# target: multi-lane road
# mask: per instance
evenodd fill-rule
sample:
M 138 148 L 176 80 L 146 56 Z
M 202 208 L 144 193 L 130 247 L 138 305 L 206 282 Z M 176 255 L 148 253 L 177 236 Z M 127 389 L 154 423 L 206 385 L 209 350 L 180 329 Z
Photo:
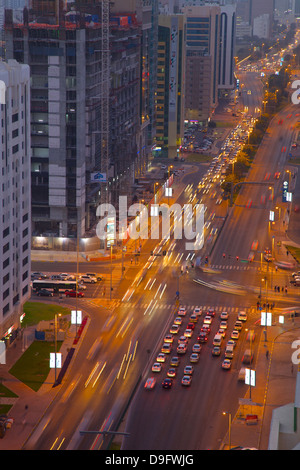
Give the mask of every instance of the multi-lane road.
M 250 290 L 242 295 L 232 282 L 242 286 L 259 286 L 260 279 L 258 254 L 249 269 L 243 269 L 236 258 L 247 259 L 254 239 L 259 241 L 258 252 L 271 244 L 268 228 L 268 213 L 273 204 L 268 195 L 279 192 L 281 181 L 273 178 L 277 171 L 283 175 L 285 159 L 292 138 L 293 126 L 296 122 L 295 109 L 290 108 L 280 112 L 284 123 L 279 127 L 276 119 L 271 125 L 247 178 L 248 182 L 262 182 L 259 186 L 250 184 L 242 188 L 233 208 L 229 209 L 226 222 L 212 251 L 207 244 L 197 255 L 204 257 L 210 251 L 209 264 L 221 267 L 216 274 L 208 274 L 193 268 L 181 275 L 181 267 L 186 264 L 185 240 L 165 241 L 149 240 L 144 244 L 138 265 L 130 267 L 118 290 L 118 301 L 113 311 L 106 310 L 94 295 L 78 301 L 91 320 L 81 346 L 68 372 L 67 379 L 27 444 L 25 448 L 46 449 L 73 449 L 106 448 L 111 437 L 92 433 L 99 430 L 116 431 L 123 411 L 131 399 L 131 404 L 126 417 L 125 431 L 129 434 L 123 440 L 123 449 L 217 449 L 227 430 L 227 421 L 222 414 L 223 410 L 235 414 L 239 398 L 243 397 L 247 389 L 237 378 L 246 341 L 244 328 L 237 343 L 231 370 L 226 371 L 221 368 L 222 357 L 211 356 L 212 338 L 219 326 L 219 312 L 225 310 L 229 313 L 227 341 L 239 310 L 248 310 L 247 328 L 254 327 L 260 337 L 261 329 L 256 324 L 258 317 L 256 307 L 257 294 Z M 184 365 L 189 363 L 190 350 L 202 322 L 201 316 L 189 342 L 188 351 L 182 358 L 173 386 L 170 390 L 162 389 L 160 383 L 165 376 L 169 360 L 163 365 L 163 370 L 156 375 L 157 383 L 153 390 L 144 390 L 144 385 L 162 345 L 164 334 L 168 332 L 175 315 L 175 293 L 180 290 L 180 303 L 187 307 L 187 314 L 180 329 L 182 333 L 194 306 L 201 306 L 204 312 L 210 306 L 216 310 L 207 344 L 203 345 L 199 362 L 195 364 L 191 387 L 184 388 L 180 383 Z M 261 86 L 258 74 L 246 74 L 243 78 L 246 90 L 251 89 L 252 94 L 242 93 L 251 116 L 261 107 Z M 199 170 L 184 176 L 183 181 L 189 188 L 177 197 L 180 204 L 189 203 L 206 169 L 199 166 Z M 218 207 L 210 193 L 204 196 L 203 202 L 207 207 L 206 218 L 213 212 L 225 216 L 227 209 L 225 201 Z M 208 288 L 195 282 L 198 277 L 207 282 L 221 282 L 229 291 Z M 91 349 L 99 336 L 102 341 L 100 350 L 92 357 Z M 163 249 L 167 251 L 167 256 L 153 256 L 154 263 L 149 265 L 149 253 L 161 254 Z M 70 271 L 68 265 L 55 265 L 58 272 Z M 100 266 L 95 266 L 88 271 L 100 272 Z M 261 205 L 262 195 L 267 195 L 265 203 Z M 233 269 L 223 269 L 229 263 Z M 250 207 L 246 207 L 249 200 L 253 201 Z

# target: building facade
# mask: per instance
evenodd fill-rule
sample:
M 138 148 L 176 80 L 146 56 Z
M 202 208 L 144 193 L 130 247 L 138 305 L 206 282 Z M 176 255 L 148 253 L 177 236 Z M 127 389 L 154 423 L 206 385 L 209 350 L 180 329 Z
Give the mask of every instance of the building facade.
M 184 85 L 185 67 L 185 19 L 184 15 L 159 15 L 158 50 L 157 86 L 156 109 L 156 139 L 157 155 L 172 158 L 177 157 L 177 150 L 180 146 L 184 130 L 185 89 Z
M 95 16 L 92 25 L 87 19 L 84 13 L 79 15 L 67 14 L 59 22 L 40 23 L 39 17 L 28 17 L 25 11 L 22 24 L 13 23 L 7 14 L 6 23 L 6 55 L 30 66 L 31 74 L 31 134 L 32 156 L 31 162 L 32 220 L 32 234 L 36 236 L 57 237 L 82 237 L 95 221 L 95 210 L 100 197 L 100 188 L 90 183 L 92 172 L 101 170 L 101 137 L 100 133 L 101 117 L 101 49 L 102 39 L 100 18 Z
M 195 121 L 206 122 L 210 117 L 218 104 L 218 89 L 219 67 L 220 41 L 220 24 L 221 10 L 219 6 L 201 6 L 183 7 L 181 11 L 186 17 L 186 46 L 185 97 L 185 119 L 189 121 Z
M 0 338 L 12 338 L 20 325 L 20 317 L 23 312 L 23 304 L 30 298 L 31 264 L 30 260 L 31 240 L 31 206 L 30 183 L 30 157 L 31 153 L 30 136 L 30 74 L 28 66 L 19 64 L 13 59 L 6 62 L 0 62 L 0 117 L 1 121 L 0 132 L 1 145 L 0 156 L 0 181 L 1 195 L 0 216 L 1 220 L 0 241 L 0 283 L 1 287 L 0 308 Z

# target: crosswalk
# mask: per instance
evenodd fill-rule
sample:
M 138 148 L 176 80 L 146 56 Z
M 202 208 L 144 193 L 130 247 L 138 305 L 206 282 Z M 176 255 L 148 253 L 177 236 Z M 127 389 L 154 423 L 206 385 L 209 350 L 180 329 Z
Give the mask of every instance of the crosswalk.
M 243 306 L 221 305 L 208 305 L 184 304 L 180 304 L 180 307 L 185 307 L 187 314 L 191 314 L 195 308 L 200 308 L 204 314 L 208 309 L 213 308 L 217 314 L 225 311 L 232 314 L 237 313 L 240 311 L 245 311 L 249 314 L 256 312 L 256 306 Z M 111 302 L 110 307 L 114 309 L 119 307 L 122 305 L 128 308 L 132 307 L 139 308 L 145 311 L 151 311 L 154 307 L 155 309 L 164 310 L 175 311 L 176 307 L 174 303 L 156 302 L 143 303 L 133 302 L 124 302 L 120 299 L 113 299 Z
M 253 265 L 235 265 L 231 264 L 223 265 L 213 264 L 208 266 L 212 269 L 226 270 L 230 270 L 249 271 L 249 270 L 256 271 L 260 271 L 261 269 L 260 267 Z

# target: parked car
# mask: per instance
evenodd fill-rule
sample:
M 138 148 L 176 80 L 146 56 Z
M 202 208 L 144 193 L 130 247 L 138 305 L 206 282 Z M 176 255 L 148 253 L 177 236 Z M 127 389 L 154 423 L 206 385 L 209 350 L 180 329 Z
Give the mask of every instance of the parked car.
M 66 290 L 65 293 L 66 297 L 76 297 L 76 290 Z M 77 297 L 80 298 L 84 297 L 84 293 L 79 291 L 77 291 Z
M 93 284 L 97 282 L 97 279 L 94 277 L 86 275 L 82 275 L 80 278 L 80 280 L 86 283 L 91 283 Z
M 40 289 L 37 293 L 38 296 L 53 297 L 53 292 L 50 291 L 46 289 Z

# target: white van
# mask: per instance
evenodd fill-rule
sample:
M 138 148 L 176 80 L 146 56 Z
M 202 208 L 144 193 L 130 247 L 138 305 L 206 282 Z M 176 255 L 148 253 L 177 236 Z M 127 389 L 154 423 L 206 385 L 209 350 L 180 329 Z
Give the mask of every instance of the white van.
M 216 334 L 214 337 L 213 341 L 213 345 L 216 346 L 221 346 L 221 345 L 223 338 L 221 334 Z
M 225 358 L 232 359 L 234 354 L 234 349 L 232 345 L 227 345 L 229 346 L 226 346 L 225 354 Z

